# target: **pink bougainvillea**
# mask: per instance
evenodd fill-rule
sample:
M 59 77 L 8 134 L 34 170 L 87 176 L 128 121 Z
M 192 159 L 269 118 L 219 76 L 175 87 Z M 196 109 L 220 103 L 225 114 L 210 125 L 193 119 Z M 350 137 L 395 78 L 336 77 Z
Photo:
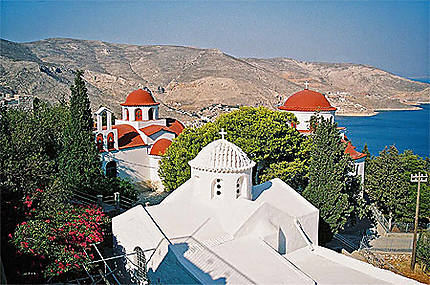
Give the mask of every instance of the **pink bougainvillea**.
M 102 242 L 104 237 L 103 227 L 108 221 L 108 219 L 100 208 L 93 206 L 71 205 L 62 205 L 60 209 L 47 217 L 45 213 L 41 213 L 38 209 L 33 207 L 37 204 L 37 195 L 43 192 L 39 188 L 35 193 L 34 197 L 27 196 L 23 204 L 29 209 L 28 213 L 34 213 L 34 216 L 28 216 L 28 220 L 17 225 L 15 232 L 9 236 L 20 253 L 26 253 L 39 258 L 44 266 L 44 275 L 47 276 L 59 275 L 74 270 L 78 270 L 89 263 L 93 257 L 91 244 Z

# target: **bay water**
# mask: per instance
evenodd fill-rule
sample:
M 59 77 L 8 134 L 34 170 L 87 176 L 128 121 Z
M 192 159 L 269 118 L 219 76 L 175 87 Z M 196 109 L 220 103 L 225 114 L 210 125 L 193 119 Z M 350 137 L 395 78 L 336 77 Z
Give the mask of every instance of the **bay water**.
M 377 115 L 368 117 L 360 117 L 336 116 L 336 121 L 340 127 L 346 127 L 346 134 L 358 151 L 362 150 L 366 142 L 372 155 L 378 155 L 386 146 L 395 145 L 399 152 L 406 150 L 411 150 L 422 157 L 429 157 L 430 147 L 430 139 L 429 135 L 430 125 L 430 104 L 421 104 L 421 110 L 405 111 L 380 111 Z

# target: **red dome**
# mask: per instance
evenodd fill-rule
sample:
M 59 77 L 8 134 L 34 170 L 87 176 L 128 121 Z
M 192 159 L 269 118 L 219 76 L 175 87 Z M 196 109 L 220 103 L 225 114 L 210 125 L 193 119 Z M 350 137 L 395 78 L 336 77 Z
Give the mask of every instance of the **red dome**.
M 147 105 L 145 106 L 152 105 L 159 105 L 159 103 L 156 103 L 150 93 L 144 90 L 140 89 L 139 89 L 130 93 L 127 97 L 125 103 L 120 104 L 123 106 L 138 106 Z
M 330 105 L 329 101 L 326 99 L 324 95 L 318 92 L 306 89 L 301 91 L 294 94 L 287 99 L 283 106 L 277 108 L 283 110 L 296 111 L 334 111 L 337 109 Z

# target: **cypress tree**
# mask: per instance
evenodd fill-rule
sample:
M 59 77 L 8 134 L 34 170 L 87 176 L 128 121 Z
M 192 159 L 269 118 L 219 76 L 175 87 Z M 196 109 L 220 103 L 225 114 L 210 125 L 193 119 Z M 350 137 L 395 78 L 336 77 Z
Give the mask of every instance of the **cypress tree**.
M 376 203 L 378 207 L 384 214 L 388 216 L 389 222 L 391 227 L 392 220 L 399 216 L 401 216 L 408 201 L 408 181 L 409 177 L 404 177 L 405 169 L 398 151 L 393 145 L 389 148 L 386 148 L 376 157 L 371 160 L 366 167 L 366 173 L 365 188 L 368 195 L 372 202 Z
M 314 131 L 311 135 L 312 144 L 311 149 L 311 154 L 309 166 L 309 183 L 303 193 L 304 197 L 320 210 L 319 240 L 323 244 L 327 242 L 341 229 L 342 229 L 351 216 L 354 208 L 351 200 L 353 195 L 351 188 L 352 178 L 348 173 L 352 171 L 352 162 L 349 156 L 345 154 L 345 144 L 341 142 L 341 137 L 336 124 L 329 120 L 322 118 L 314 118 L 311 123 Z
M 79 70 L 75 73 L 74 85 L 71 86 L 71 93 L 69 107 L 70 109 L 68 121 L 64 129 L 63 142 L 63 149 L 60 161 L 60 168 L 59 170 L 61 183 L 65 190 L 70 191 L 76 190 L 96 193 L 102 191 L 101 187 L 103 179 L 100 166 L 100 159 L 94 142 L 93 125 L 89 99 L 83 78 L 83 72 Z

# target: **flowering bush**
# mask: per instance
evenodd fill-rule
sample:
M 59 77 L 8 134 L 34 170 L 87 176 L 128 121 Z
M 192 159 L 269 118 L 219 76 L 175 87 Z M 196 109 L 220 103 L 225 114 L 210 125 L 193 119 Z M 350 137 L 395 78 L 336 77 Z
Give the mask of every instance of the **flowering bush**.
M 104 233 L 102 229 L 103 225 L 107 223 L 108 219 L 100 209 L 94 206 L 92 207 L 77 205 L 63 204 L 55 211 L 49 214 L 43 213 L 36 208 L 39 195 L 42 191 L 38 190 L 33 197 L 26 196 L 24 204 L 28 209 L 27 214 L 29 219 L 17 225 L 14 233 L 9 235 L 13 243 L 18 250 L 18 254 L 29 254 L 38 258 L 42 267 L 42 271 L 46 277 L 58 275 L 75 270 L 80 270 L 85 265 L 89 266 L 89 262 L 94 258 L 90 244 L 95 243 L 102 242 Z

